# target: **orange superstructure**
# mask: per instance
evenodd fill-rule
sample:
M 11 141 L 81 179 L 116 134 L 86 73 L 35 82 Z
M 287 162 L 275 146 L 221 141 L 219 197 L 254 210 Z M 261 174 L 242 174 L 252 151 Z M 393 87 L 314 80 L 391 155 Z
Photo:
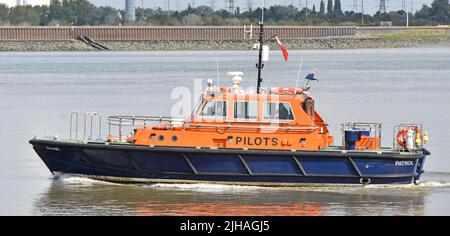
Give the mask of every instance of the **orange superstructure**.
M 314 100 L 302 89 L 273 89 L 265 93 L 258 94 L 241 90 L 239 87 L 214 89 L 210 87 L 202 95 L 201 103 L 193 113 L 189 121 L 164 125 L 142 126 L 135 128 L 133 136 L 126 139 L 130 142 L 141 145 L 184 147 L 211 148 L 250 149 L 283 150 L 319 150 L 329 146 L 333 143 L 333 137 L 330 135 L 326 124 L 314 108 Z

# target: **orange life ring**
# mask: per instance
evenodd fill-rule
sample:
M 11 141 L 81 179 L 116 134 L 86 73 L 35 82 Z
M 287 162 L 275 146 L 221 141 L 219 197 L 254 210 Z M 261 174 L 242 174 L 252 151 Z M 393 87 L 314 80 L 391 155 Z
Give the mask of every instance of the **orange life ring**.
M 153 126 L 152 129 L 155 130 L 166 130 L 169 128 L 165 125 L 155 125 L 157 126 Z
M 296 88 L 273 88 L 272 91 L 279 94 L 287 93 L 288 94 L 294 94 L 303 90 Z
M 414 130 L 416 132 L 416 136 L 418 133 L 419 135 L 421 134 L 421 130 L 418 127 L 414 126 L 409 126 L 411 127 L 407 127 L 399 131 L 397 135 L 397 142 L 401 147 L 406 148 L 406 144 L 407 132 L 410 130 Z
M 401 130 L 400 130 L 397 135 L 397 142 L 401 147 L 406 148 L 406 139 L 407 133 L 409 130 L 409 128 L 405 128 Z
M 131 143 L 135 142 L 135 140 L 133 136 L 122 136 L 120 141 L 119 139 L 119 136 L 109 135 L 107 137 L 107 142 L 124 142 Z

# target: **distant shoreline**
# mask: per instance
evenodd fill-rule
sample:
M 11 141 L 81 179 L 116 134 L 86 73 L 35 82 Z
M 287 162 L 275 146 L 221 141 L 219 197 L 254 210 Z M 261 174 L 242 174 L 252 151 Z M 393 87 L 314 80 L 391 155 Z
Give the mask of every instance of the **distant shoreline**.
M 393 39 L 387 39 L 379 37 L 343 37 L 341 38 L 298 39 L 285 40 L 284 42 L 287 48 L 291 50 L 315 50 L 338 49 L 389 48 L 405 48 L 429 46 L 450 46 L 450 38 L 425 38 Z M 150 40 L 146 41 L 97 41 L 113 51 L 167 51 L 190 50 L 249 50 L 252 46 L 255 40 Z M 71 40 L 69 41 L 0 41 L 0 52 L 9 51 L 98 51 L 87 44 L 77 40 Z M 278 47 L 274 43 L 271 48 Z

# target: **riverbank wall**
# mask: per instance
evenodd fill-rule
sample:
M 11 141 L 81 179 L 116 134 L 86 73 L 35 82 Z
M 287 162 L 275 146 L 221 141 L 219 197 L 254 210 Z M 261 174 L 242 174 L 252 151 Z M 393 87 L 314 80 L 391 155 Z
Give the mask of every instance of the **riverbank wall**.
M 400 48 L 415 47 L 438 46 L 450 46 L 450 40 L 446 38 L 420 39 L 394 39 L 372 38 L 362 38 L 357 37 L 353 38 L 331 38 L 286 40 L 283 42 L 289 50 L 309 50 L 342 49 L 384 48 Z M 178 50 L 248 50 L 252 48 L 254 41 L 250 40 L 147 40 L 143 41 L 97 41 L 113 51 L 155 51 Z M 66 41 L 0 41 L 0 51 L 96 51 L 96 49 L 78 40 L 70 40 Z M 278 46 L 272 43 L 271 47 L 275 48 Z

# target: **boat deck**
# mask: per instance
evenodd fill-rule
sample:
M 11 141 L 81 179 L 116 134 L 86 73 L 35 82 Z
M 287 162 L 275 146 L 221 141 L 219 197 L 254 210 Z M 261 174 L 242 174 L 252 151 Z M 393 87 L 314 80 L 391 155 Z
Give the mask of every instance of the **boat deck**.
M 318 151 L 338 152 L 362 152 L 375 153 L 373 152 L 380 153 L 398 153 L 401 151 L 392 148 L 386 147 L 382 147 L 381 149 L 377 150 L 346 150 L 341 146 L 332 146 L 325 148 Z
M 341 146 L 331 146 L 324 148 L 320 150 L 311 151 L 291 150 L 272 150 L 250 149 L 244 149 L 218 148 L 198 147 L 194 148 L 188 147 L 177 147 L 155 146 L 141 145 L 137 144 L 121 142 L 108 142 L 104 140 L 98 141 L 88 141 L 69 139 L 61 139 L 54 137 L 46 137 L 42 138 L 33 138 L 40 140 L 51 141 L 60 143 L 75 144 L 86 144 L 103 145 L 114 146 L 112 145 L 135 147 L 148 147 L 157 149 L 159 148 L 182 149 L 212 150 L 218 151 L 222 150 L 235 151 L 258 151 L 281 152 L 300 152 L 333 153 L 361 153 L 382 155 L 383 154 L 402 154 L 406 155 L 415 153 L 406 152 L 398 150 L 388 147 L 383 147 L 378 150 L 346 150 Z

